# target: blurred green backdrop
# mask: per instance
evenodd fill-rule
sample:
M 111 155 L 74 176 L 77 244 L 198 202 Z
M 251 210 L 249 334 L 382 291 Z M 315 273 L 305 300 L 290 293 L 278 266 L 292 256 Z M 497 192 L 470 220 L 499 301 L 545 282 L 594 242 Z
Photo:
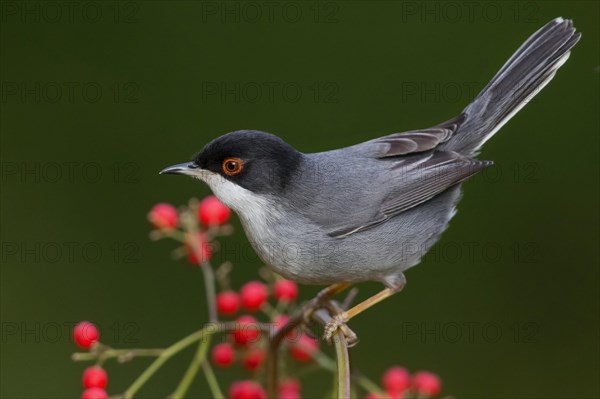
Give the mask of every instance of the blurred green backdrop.
M 599 3 L 594 1 L 459 2 L 374 1 L 200 2 L 186 1 L 80 2 L 1 1 L 1 17 L 1 298 L 2 322 L 0 392 L 2 398 L 78 398 L 83 365 L 71 362 L 70 324 L 87 319 L 101 325 L 106 343 L 121 347 L 161 347 L 197 329 L 207 319 L 200 272 L 182 261 L 171 261 L 172 242 L 150 242 L 146 212 L 156 202 L 186 203 L 189 198 L 210 194 L 207 187 L 189 179 L 160 176 L 156 173 L 164 166 L 184 161 L 210 139 L 233 129 L 258 129 L 276 133 L 302 151 L 313 152 L 348 145 L 398 131 L 431 126 L 456 115 L 530 34 L 555 16 L 572 18 L 584 37 L 553 82 L 485 147 L 482 158 L 495 160 L 496 167 L 465 184 L 465 196 L 448 232 L 423 263 L 409 272 L 406 291 L 351 322 L 362 341 L 351 353 L 353 363 L 376 380 L 386 367 L 400 363 L 411 370 L 428 369 L 442 375 L 445 393 L 461 398 L 594 398 L 599 396 L 598 150 L 599 118 Z M 234 285 L 255 277 L 259 266 L 236 219 L 237 233 L 224 241 L 240 253 L 228 255 L 235 262 Z M 191 352 L 174 359 L 139 396 L 156 398 L 168 395 L 182 374 Z M 109 364 L 110 393 L 122 392 L 147 363 L 140 360 L 124 365 Z M 308 379 L 322 383 L 304 387 L 304 397 L 322 397 L 331 377 L 323 373 Z M 193 387 L 193 397 L 209 396 L 202 377 Z M 245 374 L 234 371 L 219 374 L 224 384 Z M 364 284 L 359 295 L 365 296 L 380 288 L 375 284 Z M 318 287 L 305 287 L 302 294 L 308 298 Z

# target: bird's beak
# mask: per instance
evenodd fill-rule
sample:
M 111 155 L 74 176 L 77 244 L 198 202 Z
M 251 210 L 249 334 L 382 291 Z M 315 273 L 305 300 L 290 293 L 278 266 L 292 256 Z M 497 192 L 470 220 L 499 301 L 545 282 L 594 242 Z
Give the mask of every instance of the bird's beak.
M 186 175 L 195 176 L 199 175 L 202 171 L 202 169 L 192 162 L 187 162 L 189 163 L 184 163 L 171 166 L 165 168 L 158 173 L 163 174 L 181 174 Z

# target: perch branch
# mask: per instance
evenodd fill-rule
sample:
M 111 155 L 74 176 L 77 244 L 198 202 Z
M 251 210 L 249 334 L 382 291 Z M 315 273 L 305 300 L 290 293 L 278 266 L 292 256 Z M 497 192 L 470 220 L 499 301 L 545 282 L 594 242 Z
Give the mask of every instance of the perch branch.
M 337 385 L 338 387 L 337 391 L 339 399 L 350 399 L 350 364 L 347 344 L 345 335 L 338 329 L 333 338 L 336 350 L 337 364 Z
M 299 326 L 307 319 L 311 317 L 313 314 L 322 304 L 333 296 L 349 287 L 352 284 L 346 283 L 334 284 L 322 290 L 312 299 L 303 306 L 295 315 L 290 318 L 288 322 L 274 333 L 270 338 L 266 362 L 267 386 L 268 398 L 277 397 L 278 387 L 278 352 L 282 342 L 286 335 Z

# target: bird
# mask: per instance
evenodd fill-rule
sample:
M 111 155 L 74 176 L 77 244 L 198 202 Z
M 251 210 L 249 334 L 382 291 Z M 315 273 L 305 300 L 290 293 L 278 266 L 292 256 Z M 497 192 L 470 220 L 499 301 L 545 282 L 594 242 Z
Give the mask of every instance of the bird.
M 547 84 L 570 56 L 570 51 L 581 38 L 570 20 L 559 17 L 547 23 L 525 41 L 474 99 L 458 116 L 429 128 L 394 133 L 344 148 L 315 153 L 301 153 L 276 135 L 256 130 L 239 130 L 225 134 L 209 142 L 188 162 L 164 168 L 160 173 L 187 175 L 205 182 L 218 199 L 237 213 L 250 244 L 266 265 L 285 278 L 304 284 L 329 285 L 323 292 L 335 294 L 355 283 L 374 281 L 384 284 L 382 290 L 355 306 L 336 315 L 325 328 L 325 338 L 329 339 L 353 317 L 403 289 L 406 283 L 405 271 L 418 264 L 425 253 L 438 241 L 456 212 L 463 182 L 491 165 L 493 161 L 476 159 L 482 146 Z

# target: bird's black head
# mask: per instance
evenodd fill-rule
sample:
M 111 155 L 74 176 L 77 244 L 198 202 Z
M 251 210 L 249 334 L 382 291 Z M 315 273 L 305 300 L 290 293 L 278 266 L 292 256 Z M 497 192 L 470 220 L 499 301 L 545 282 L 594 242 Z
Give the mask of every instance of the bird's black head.
M 280 193 L 287 185 L 294 174 L 297 170 L 303 155 L 297 151 L 277 136 L 263 132 L 248 130 L 242 130 L 228 133 L 211 141 L 196 155 L 190 164 L 177 165 L 178 169 L 166 168 L 164 173 L 179 173 L 191 175 L 204 171 L 211 172 L 240 186 L 255 193 Z

